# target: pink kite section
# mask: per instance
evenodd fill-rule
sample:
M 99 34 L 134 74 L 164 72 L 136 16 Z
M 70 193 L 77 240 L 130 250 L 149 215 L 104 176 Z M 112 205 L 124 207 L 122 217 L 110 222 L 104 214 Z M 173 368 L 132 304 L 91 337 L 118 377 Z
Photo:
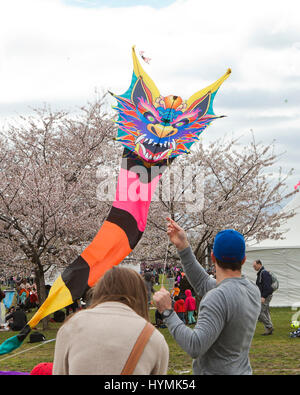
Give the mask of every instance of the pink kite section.
M 145 230 L 148 212 L 152 197 L 155 191 L 157 185 L 161 177 L 160 173 L 149 183 L 142 183 L 138 173 L 121 168 L 120 171 L 116 193 L 116 197 L 113 206 L 128 212 L 134 217 L 137 223 L 138 229 L 142 232 Z

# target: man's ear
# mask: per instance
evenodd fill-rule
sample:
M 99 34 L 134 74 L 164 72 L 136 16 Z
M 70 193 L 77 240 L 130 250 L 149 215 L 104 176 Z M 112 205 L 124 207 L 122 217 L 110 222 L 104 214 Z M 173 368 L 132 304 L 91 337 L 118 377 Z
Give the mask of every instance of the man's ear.
M 246 260 L 246 256 L 245 256 L 242 261 L 241 264 L 242 266 L 244 264 Z

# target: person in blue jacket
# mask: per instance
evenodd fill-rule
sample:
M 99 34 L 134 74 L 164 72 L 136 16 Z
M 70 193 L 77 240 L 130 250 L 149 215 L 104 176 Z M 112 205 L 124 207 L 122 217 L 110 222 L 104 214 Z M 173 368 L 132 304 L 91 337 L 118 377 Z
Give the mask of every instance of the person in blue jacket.
M 260 260 L 253 261 L 253 268 L 257 271 L 257 275 L 256 284 L 260 290 L 261 296 L 261 312 L 259 316 L 258 321 L 262 322 L 265 328 L 265 332 L 261 335 L 267 336 L 265 335 L 272 335 L 274 329 L 270 314 L 270 304 L 273 294 L 272 282 L 272 278 L 269 272 L 265 269 Z

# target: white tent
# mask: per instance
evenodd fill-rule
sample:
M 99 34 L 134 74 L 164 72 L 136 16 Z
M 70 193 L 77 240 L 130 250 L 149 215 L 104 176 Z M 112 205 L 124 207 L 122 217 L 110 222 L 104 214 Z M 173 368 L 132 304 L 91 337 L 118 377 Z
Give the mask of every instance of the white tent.
M 247 259 L 243 268 L 243 273 L 252 280 L 256 281 L 256 276 L 257 272 L 255 272 L 252 265 L 254 260 L 260 259 L 265 269 L 269 270 L 274 272 L 278 279 L 280 284 L 279 288 L 273 295 L 271 306 L 299 306 L 300 300 L 300 193 L 297 193 L 295 198 L 284 207 L 283 211 L 288 212 L 291 210 L 296 213 L 293 217 L 286 221 L 282 226 L 282 230 L 288 230 L 284 235 L 285 240 L 266 240 L 260 243 L 247 247 Z

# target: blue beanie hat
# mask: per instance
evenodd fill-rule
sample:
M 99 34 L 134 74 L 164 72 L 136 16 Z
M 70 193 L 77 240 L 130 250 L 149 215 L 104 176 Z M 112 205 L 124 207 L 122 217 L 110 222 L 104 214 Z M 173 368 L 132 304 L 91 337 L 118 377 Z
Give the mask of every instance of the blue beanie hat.
M 218 233 L 215 238 L 214 242 L 213 251 L 214 256 L 220 261 L 225 263 L 236 262 L 240 262 L 244 259 L 245 255 L 245 241 L 243 235 L 236 231 L 232 229 L 227 229 L 229 230 L 224 230 Z

